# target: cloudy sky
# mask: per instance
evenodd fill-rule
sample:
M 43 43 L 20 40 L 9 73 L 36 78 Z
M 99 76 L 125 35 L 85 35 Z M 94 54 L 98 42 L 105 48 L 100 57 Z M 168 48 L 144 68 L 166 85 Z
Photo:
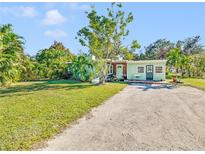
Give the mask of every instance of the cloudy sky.
M 24 37 L 26 41 L 25 52 L 33 56 L 38 50 L 49 47 L 53 42 L 55 40 L 63 42 L 73 53 L 79 53 L 79 50 L 85 50 L 75 38 L 77 31 L 89 23 L 84 12 L 89 10 L 91 5 L 95 5 L 97 11 L 101 14 L 105 13 L 106 8 L 110 6 L 110 3 L 6 3 L 0 2 L 0 24 L 5 24 L 9 23 L 13 25 L 15 32 Z M 205 45 L 205 3 L 123 3 L 123 7 L 124 11 L 133 13 L 134 17 L 134 21 L 129 26 L 130 32 L 131 32 L 124 44 L 129 44 L 132 40 L 137 39 L 143 48 L 145 46 L 160 38 L 165 38 L 174 41 L 181 40 L 194 35 L 201 35 L 203 44 Z

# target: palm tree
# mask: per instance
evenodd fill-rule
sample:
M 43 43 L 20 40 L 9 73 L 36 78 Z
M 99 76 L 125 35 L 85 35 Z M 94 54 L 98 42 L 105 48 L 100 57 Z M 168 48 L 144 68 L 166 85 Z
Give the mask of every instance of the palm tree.
M 92 60 L 87 57 L 83 55 L 79 55 L 81 56 L 77 56 L 72 62 L 70 66 L 70 70 L 72 73 L 74 78 L 79 80 L 84 81 L 91 80 L 91 77 L 92 79 L 94 73 L 93 64 Z
M 201 54 L 196 54 L 191 56 L 192 61 L 191 64 L 191 69 L 190 67 L 192 75 L 192 76 L 197 77 L 204 77 L 205 75 L 205 53 L 199 53 Z
M 180 49 L 178 48 L 175 48 L 171 49 L 169 53 L 167 55 L 168 62 L 167 60 L 168 65 L 175 68 L 177 74 L 178 74 L 181 67 L 181 59 L 182 53 Z M 177 78 L 177 75 L 176 76 Z
M 185 72 L 190 70 L 192 58 L 188 55 L 183 54 L 181 50 L 178 48 L 173 48 L 175 49 L 171 49 L 167 56 L 168 60 L 168 65 L 170 65 L 170 66 L 175 68 L 176 69 L 176 73 L 180 73 L 180 80 L 179 80 L 180 82 L 184 74 L 184 70 Z
M 16 80 L 18 77 L 18 72 L 19 74 L 18 68 L 19 64 L 19 60 L 21 57 L 23 53 L 23 49 L 24 41 L 22 37 L 20 36 L 19 36 L 13 32 L 12 25 L 8 24 L 9 25 L 4 25 L 0 26 L 0 71 L 1 69 L 0 76 L 0 83 L 3 85 L 5 85 Z
M 181 54 L 180 59 L 180 71 L 181 69 L 180 82 L 184 74 L 184 70 L 185 72 L 188 71 L 189 72 L 191 64 L 191 57 L 187 55 Z
M 174 69 L 175 67 L 177 74 L 180 67 L 181 52 L 182 51 L 178 48 L 173 48 L 175 49 L 171 49 L 169 53 L 168 52 L 167 57 L 168 61 L 167 61 L 169 65 L 174 67 Z

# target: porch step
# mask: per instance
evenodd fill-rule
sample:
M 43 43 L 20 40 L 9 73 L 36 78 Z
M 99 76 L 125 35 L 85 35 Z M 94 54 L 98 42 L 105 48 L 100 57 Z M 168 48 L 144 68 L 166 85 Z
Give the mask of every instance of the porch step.
M 125 80 L 125 82 L 132 83 L 137 83 L 150 84 L 166 84 L 169 82 L 165 81 L 154 81 L 140 80 Z

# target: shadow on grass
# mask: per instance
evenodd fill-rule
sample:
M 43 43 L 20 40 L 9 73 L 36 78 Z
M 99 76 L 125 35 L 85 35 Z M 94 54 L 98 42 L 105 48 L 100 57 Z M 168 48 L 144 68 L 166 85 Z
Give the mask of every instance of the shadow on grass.
M 87 84 L 77 81 L 67 81 L 61 80 L 63 81 L 46 81 L 39 83 L 34 83 L 27 85 L 17 85 L 10 87 L 4 88 L 0 88 L 0 97 L 10 96 L 14 95 L 13 96 L 27 95 L 29 94 L 25 92 L 31 92 L 45 90 L 54 90 L 61 89 L 70 90 L 77 89 L 88 88 L 94 85 L 89 84 Z
M 50 84 L 82 84 L 82 82 L 74 80 L 48 80 L 47 83 Z

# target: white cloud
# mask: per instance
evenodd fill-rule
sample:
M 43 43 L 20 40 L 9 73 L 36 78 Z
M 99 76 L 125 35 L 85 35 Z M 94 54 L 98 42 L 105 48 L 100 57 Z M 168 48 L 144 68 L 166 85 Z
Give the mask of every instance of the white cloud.
M 55 10 L 51 10 L 46 12 L 46 15 L 44 19 L 43 18 L 43 23 L 46 25 L 56 25 L 64 23 L 66 20 L 66 18 L 62 15 L 61 14 L 56 8 Z
M 38 13 L 37 12 L 35 8 L 34 7 L 20 6 L 18 7 L 0 7 L 0 14 L 11 15 L 17 17 L 27 17 L 32 18 L 36 16 L 37 16 Z
M 44 35 L 48 37 L 55 38 L 60 38 L 68 36 L 67 35 L 67 33 L 62 30 L 58 29 L 54 30 L 48 30 L 44 32 Z
M 68 3 L 69 8 L 73 10 L 81 10 L 86 11 L 90 9 L 91 7 L 89 5 L 85 4 L 83 4 L 72 2 L 73 3 Z
M 37 14 L 36 10 L 32 7 L 22 7 L 20 8 L 22 12 L 22 16 L 29 17 L 35 17 Z

